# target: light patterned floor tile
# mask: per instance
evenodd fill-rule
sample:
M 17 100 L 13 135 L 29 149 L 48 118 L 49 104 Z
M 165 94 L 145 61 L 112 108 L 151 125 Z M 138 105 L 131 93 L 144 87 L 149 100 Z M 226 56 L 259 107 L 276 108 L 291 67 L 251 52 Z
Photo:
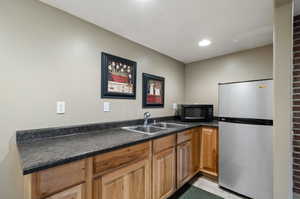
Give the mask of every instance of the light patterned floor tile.
M 193 181 L 193 185 L 206 191 L 214 194 L 224 198 L 225 199 L 245 199 L 242 197 L 240 197 L 224 190 L 219 187 L 217 183 L 211 181 L 206 178 L 202 177 L 201 177 L 194 182 Z

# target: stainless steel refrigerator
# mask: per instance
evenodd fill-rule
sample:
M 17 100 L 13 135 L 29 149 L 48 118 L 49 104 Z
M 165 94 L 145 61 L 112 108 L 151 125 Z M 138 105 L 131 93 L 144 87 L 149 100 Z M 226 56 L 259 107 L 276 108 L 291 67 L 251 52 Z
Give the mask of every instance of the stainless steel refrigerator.
M 272 106 L 273 80 L 256 80 L 254 81 L 229 83 L 219 84 L 219 116 L 220 118 L 219 127 L 219 186 L 233 191 L 251 198 L 260 199 L 273 199 L 273 174 L 272 141 L 273 121 Z

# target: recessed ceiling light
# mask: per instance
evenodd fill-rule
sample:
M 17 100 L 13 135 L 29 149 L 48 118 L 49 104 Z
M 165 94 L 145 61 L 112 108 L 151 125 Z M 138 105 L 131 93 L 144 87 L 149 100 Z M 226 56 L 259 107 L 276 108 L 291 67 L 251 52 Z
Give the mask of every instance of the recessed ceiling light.
M 201 47 L 209 46 L 211 43 L 211 41 L 207 39 L 204 39 L 202 40 L 197 44 Z

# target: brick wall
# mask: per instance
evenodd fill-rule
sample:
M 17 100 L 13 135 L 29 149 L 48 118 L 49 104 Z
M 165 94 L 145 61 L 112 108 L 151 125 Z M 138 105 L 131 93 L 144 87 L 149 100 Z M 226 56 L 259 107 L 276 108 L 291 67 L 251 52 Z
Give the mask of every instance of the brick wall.
M 294 159 L 293 164 L 293 173 L 294 187 L 293 185 L 294 192 L 300 194 L 300 15 L 295 17 L 294 18 L 294 58 L 293 79 L 293 123 L 294 129 L 293 134 L 294 132 L 293 143 L 294 147 L 293 158 Z

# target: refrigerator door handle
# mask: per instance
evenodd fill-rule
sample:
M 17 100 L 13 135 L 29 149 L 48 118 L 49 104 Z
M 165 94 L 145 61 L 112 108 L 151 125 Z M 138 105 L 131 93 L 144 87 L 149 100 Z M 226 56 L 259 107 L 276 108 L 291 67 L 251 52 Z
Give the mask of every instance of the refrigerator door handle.
M 241 118 L 225 117 L 221 117 L 220 116 L 219 121 L 223 122 L 236 123 L 244 124 L 257 125 L 263 125 L 272 126 L 273 124 L 273 120 L 264 119 L 248 118 Z

